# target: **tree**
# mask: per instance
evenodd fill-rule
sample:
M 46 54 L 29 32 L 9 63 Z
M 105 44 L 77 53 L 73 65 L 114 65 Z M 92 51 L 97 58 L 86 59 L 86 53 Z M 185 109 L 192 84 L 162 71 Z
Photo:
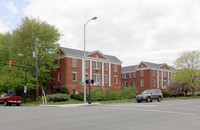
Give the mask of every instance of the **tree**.
M 35 81 L 36 82 L 35 60 L 33 57 L 34 48 L 34 44 L 37 43 L 38 58 L 39 82 L 40 88 L 44 88 L 46 83 L 48 82 L 51 77 L 50 78 L 50 73 L 51 71 L 56 69 L 57 67 L 58 66 L 53 63 L 59 58 L 58 51 L 59 53 L 59 44 L 57 43 L 60 38 L 61 34 L 55 26 L 51 25 L 50 25 L 44 21 L 42 21 L 38 18 L 33 18 L 25 17 L 22 21 L 20 25 L 14 30 L 10 39 L 8 50 L 9 54 L 9 60 L 13 61 L 13 64 L 23 66 L 27 65 L 29 70 L 28 75 L 27 86 L 28 90 L 36 89 Z M 11 77 L 15 80 L 6 80 L 9 82 L 15 86 L 11 86 L 16 90 L 17 89 L 23 89 L 24 84 L 24 80 L 25 74 L 24 69 L 15 67 L 13 67 L 13 69 L 8 71 L 7 75 L 8 73 L 7 79 L 11 78 Z M 22 54 L 24 56 L 18 56 L 18 54 Z
M 199 85 L 200 81 L 199 76 L 200 78 L 200 52 L 198 49 L 197 51 L 193 51 L 183 52 L 179 58 L 174 62 L 174 66 L 176 67 L 176 74 L 174 78 L 174 80 L 178 81 L 179 83 L 184 84 L 188 86 L 192 89 L 192 93 L 193 97 L 195 95 L 195 91 L 196 89 Z
M 66 94 L 69 95 L 69 91 L 67 87 L 62 87 L 61 92 L 62 94 Z

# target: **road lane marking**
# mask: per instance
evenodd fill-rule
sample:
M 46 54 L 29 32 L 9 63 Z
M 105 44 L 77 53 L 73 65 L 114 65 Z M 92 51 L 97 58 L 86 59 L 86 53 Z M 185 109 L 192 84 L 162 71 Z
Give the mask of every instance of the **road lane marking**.
M 178 103 L 170 104 L 158 105 L 161 106 L 174 106 L 178 105 L 191 104 L 200 103 L 200 102 L 189 102 L 185 103 Z
M 142 109 L 128 108 L 117 108 L 103 107 L 98 107 L 101 108 L 113 109 L 117 109 L 128 110 L 140 111 L 149 112 L 153 112 L 166 113 L 172 114 L 185 115 L 193 116 L 197 114 L 189 113 L 185 113 L 179 112 L 169 111 L 155 110 L 148 110 Z

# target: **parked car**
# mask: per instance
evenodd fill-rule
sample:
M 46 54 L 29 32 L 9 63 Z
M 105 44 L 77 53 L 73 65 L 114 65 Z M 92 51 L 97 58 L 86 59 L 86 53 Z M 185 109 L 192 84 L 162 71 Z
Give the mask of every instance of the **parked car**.
M 136 96 L 136 99 L 139 104 L 141 101 L 152 102 L 152 100 L 158 100 L 156 101 L 161 102 L 163 97 L 163 95 L 160 89 L 149 89 L 151 90 L 146 90 L 142 92 L 142 94 Z
M 0 103 L 6 105 L 4 106 L 9 106 L 7 105 L 11 106 L 13 104 L 17 104 L 15 105 L 20 106 L 21 101 L 22 103 L 22 98 L 19 96 L 17 96 L 13 93 L 5 93 L 1 95 L 0 98 Z

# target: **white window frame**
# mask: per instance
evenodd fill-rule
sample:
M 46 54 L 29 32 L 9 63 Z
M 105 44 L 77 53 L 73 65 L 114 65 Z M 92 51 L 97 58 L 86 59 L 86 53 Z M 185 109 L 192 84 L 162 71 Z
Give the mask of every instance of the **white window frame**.
M 144 80 L 142 78 L 141 82 L 141 86 L 144 86 Z
M 59 59 L 58 62 L 58 67 L 61 67 L 61 59 Z
M 72 75 L 72 81 L 75 82 L 77 81 L 77 72 L 73 72 Z M 75 75 L 75 80 L 73 79 L 74 77 L 74 73 Z
M 144 76 L 144 70 L 141 70 L 140 73 L 141 76 Z
M 166 87 L 167 85 L 167 80 L 163 80 L 163 87 Z
M 85 73 L 85 79 L 88 80 L 89 78 L 89 77 L 88 73 Z
M 58 82 L 62 81 L 61 80 L 61 75 L 59 71 L 58 76 Z
M 117 75 L 115 75 L 114 78 L 114 84 L 117 84 Z
M 133 81 L 133 86 L 136 87 L 136 81 Z
M 114 64 L 114 72 L 117 72 L 117 66 L 118 65 Z
M 152 80 L 152 85 L 155 86 L 155 80 Z
M 105 83 L 108 83 L 108 75 L 105 75 Z
M 130 84 L 128 85 L 132 87 L 132 81 L 130 81 L 129 83 Z
M 127 73 L 122 73 L 122 78 L 125 79 L 127 78 Z
M 136 72 L 133 72 L 133 77 L 136 78 Z
M 73 90 L 73 94 L 77 94 L 77 89 L 75 87 Z M 75 89 L 75 93 L 74 91 Z
M 96 70 L 100 70 L 101 64 L 100 66 L 100 62 L 94 61 L 93 62 L 93 69 Z
M 152 70 L 152 75 L 155 76 L 155 70 Z
M 125 80 L 123 83 L 123 87 L 127 87 L 127 82 Z
M 89 68 L 89 62 L 90 61 L 86 60 L 85 61 L 86 68 Z
M 167 77 L 167 71 L 163 71 L 163 77 Z
M 77 59 L 73 58 L 72 61 L 72 65 L 73 67 L 77 67 Z
M 129 76 L 129 78 L 132 78 L 132 73 L 130 71 Z
M 105 63 L 105 71 L 109 70 L 108 69 L 108 63 Z
M 100 74 L 93 74 L 94 83 L 95 83 L 100 85 Z

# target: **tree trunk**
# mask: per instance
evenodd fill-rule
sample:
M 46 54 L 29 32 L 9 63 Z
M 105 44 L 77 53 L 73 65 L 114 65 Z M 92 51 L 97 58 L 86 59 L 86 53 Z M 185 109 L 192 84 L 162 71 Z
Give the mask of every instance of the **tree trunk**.
M 195 96 L 195 88 L 192 88 L 192 96 Z

